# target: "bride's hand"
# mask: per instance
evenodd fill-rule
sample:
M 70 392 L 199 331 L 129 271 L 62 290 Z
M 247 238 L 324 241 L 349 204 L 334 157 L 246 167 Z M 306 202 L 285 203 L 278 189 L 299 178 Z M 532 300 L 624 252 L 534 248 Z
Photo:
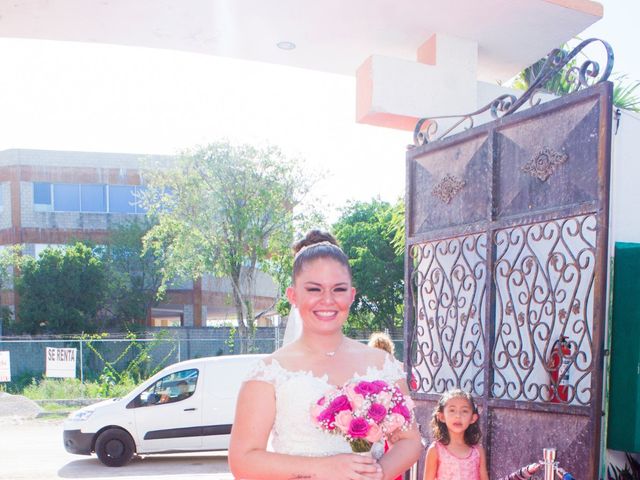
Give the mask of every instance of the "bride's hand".
M 383 476 L 383 472 L 381 466 L 371 457 L 352 454 L 341 454 L 323 458 L 319 475 L 321 479 L 360 480 L 382 480 Z

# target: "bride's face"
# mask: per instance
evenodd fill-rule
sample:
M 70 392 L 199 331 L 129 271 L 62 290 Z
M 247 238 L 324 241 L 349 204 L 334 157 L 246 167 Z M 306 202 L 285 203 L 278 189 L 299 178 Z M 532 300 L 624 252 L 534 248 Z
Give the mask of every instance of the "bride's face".
M 287 289 L 287 296 L 291 304 L 297 306 L 304 324 L 305 330 L 328 333 L 339 330 L 347 319 L 350 307 L 355 297 L 355 290 L 352 286 L 348 270 L 338 262 L 332 259 L 321 258 L 305 264 L 296 277 L 294 285 Z

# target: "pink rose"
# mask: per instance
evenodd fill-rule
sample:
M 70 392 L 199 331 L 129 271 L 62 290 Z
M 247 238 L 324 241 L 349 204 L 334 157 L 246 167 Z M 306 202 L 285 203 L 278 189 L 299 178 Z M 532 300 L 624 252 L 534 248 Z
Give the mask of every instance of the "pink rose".
M 365 438 L 368 441 L 372 443 L 378 442 L 383 436 L 383 432 L 381 428 L 377 425 L 375 424 L 371 424 L 369 432 Z
M 341 411 L 346 410 L 351 410 L 351 406 L 349 400 L 349 398 L 345 395 L 341 395 L 333 399 L 330 404 L 328 408 L 330 410 L 335 414 Z
M 381 380 L 376 380 L 373 382 L 372 383 L 377 390 L 378 388 L 378 393 L 389 387 L 387 383 Z
M 321 422 L 326 422 L 328 427 L 331 422 L 334 422 L 335 418 L 335 412 L 334 412 L 330 410 L 332 409 L 329 408 L 322 410 L 317 417 L 318 422 L 323 423 Z
M 348 431 L 349 436 L 353 438 L 365 438 L 370 430 L 370 426 L 366 419 L 362 418 L 354 418 L 350 423 Z
M 373 403 L 370 407 L 368 411 L 368 415 L 377 425 L 385 418 L 387 413 L 387 409 L 382 405 L 378 403 Z
M 377 396 L 377 398 L 378 402 L 388 409 L 391 405 L 392 401 L 392 393 L 387 391 L 381 391 Z
M 396 413 L 392 413 L 389 417 L 383 424 L 383 426 L 387 434 L 390 434 L 399 428 L 401 428 L 405 423 L 405 418 L 401 415 Z
M 335 423 L 336 427 L 344 433 L 348 433 L 349 429 L 353 417 L 350 411 L 344 410 L 336 415 L 335 419 Z
M 379 393 L 386 387 L 386 383 L 381 381 L 370 382 L 366 381 L 361 381 L 356 385 L 354 389 L 355 393 L 357 393 L 365 396 L 370 395 L 374 395 Z
M 398 414 L 402 415 L 408 423 L 411 419 L 411 413 L 410 411 L 405 404 L 397 404 L 392 408 L 392 412 Z
M 346 393 L 352 405 L 354 410 L 360 409 L 365 400 L 363 396 L 355 392 L 355 387 L 352 383 L 346 387 Z

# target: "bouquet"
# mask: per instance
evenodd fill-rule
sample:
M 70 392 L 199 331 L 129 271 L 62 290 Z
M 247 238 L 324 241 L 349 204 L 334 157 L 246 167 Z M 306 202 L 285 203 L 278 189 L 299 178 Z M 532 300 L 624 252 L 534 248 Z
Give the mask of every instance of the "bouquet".
M 414 420 L 414 404 L 410 397 L 404 395 L 397 386 L 391 386 L 382 380 L 370 381 L 361 381 L 348 383 L 340 389 L 332 389 L 317 401 L 311 408 L 312 421 L 321 429 L 327 432 L 343 436 L 349 443 L 353 452 L 369 452 L 373 444 L 381 440 L 387 440 L 397 429 L 406 430 Z

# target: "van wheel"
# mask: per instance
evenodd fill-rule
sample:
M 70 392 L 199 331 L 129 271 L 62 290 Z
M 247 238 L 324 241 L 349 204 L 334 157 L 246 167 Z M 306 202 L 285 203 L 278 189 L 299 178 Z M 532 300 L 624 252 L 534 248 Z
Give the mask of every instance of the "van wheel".
M 130 435 L 126 432 L 120 429 L 112 428 L 101 433 L 97 439 L 95 446 L 95 452 L 102 463 L 110 467 L 119 467 L 124 465 L 130 461 L 134 453 L 134 443 Z

